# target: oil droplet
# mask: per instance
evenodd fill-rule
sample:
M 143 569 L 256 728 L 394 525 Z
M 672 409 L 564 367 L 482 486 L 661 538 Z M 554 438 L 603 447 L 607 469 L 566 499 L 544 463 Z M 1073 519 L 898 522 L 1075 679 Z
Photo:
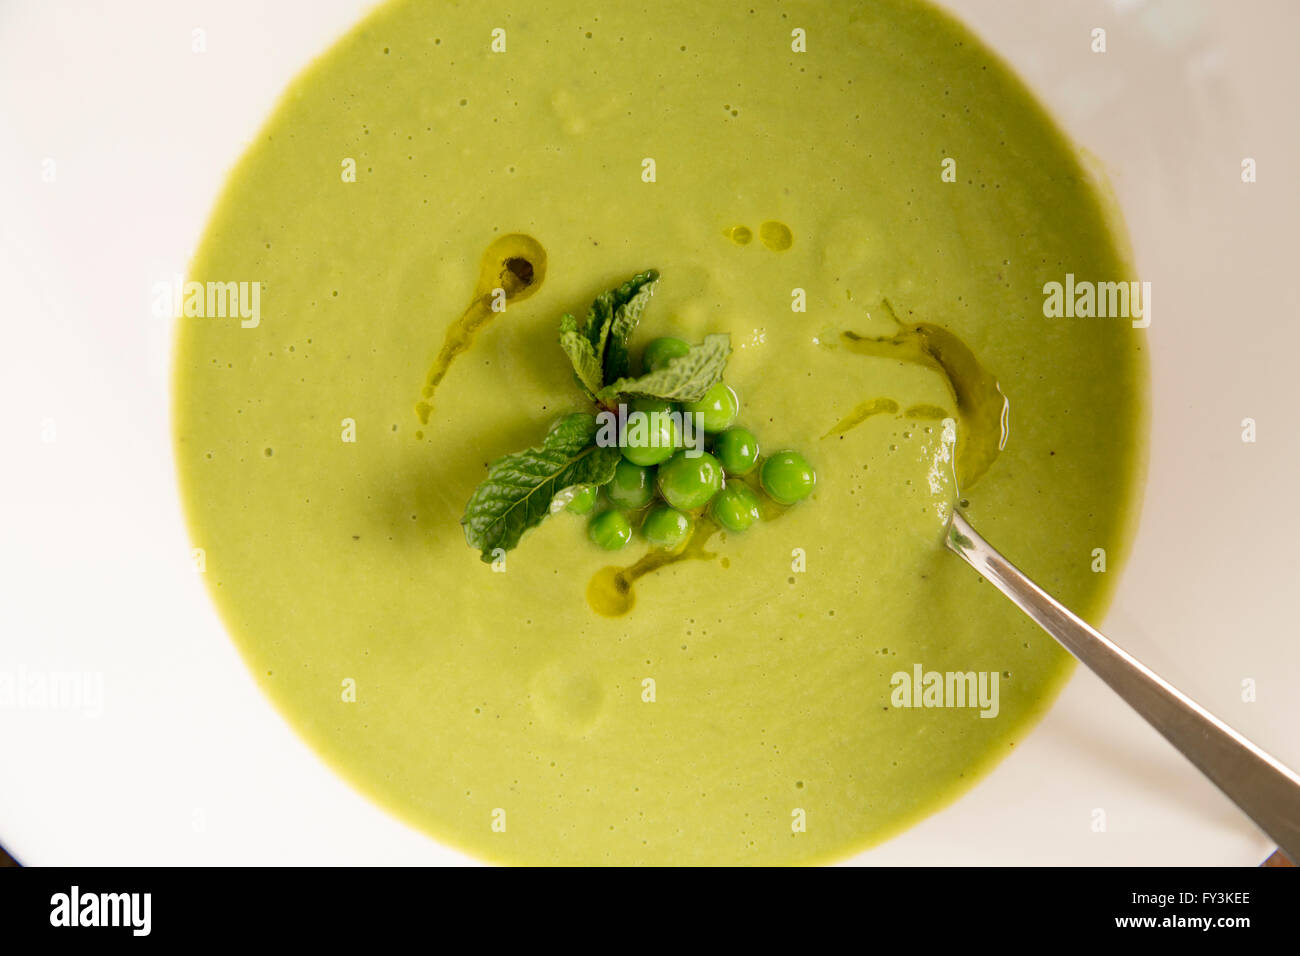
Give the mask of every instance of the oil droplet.
M 774 251 L 784 251 L 792 247 L 793 241 L 792 233 L 788 226 L 778 221 L 764 221 L 759 228 L 759 235 L 760 239 L 766 247 Z
M 428 374 L 415 409 L 421 424 L 427 425 L 432 411 L 432 398 L 435 390 L 445 376 L 453 360 L 471 346 L 477 333 L 498 314 L 492 307 L 498 300 L 497 290 L 501 290 L 508 305 L 521 301 L 536 292 L 543 282 L 546 272 L 547 256 L 542 246 L 529 235 L 515 233 L 500 237 L 492 242 L 483 253 L 480 263 L 480 274 L 473 299 L 460 318 L 451 324 L 445 335 L 443 345 Z
M 597 613 L 606 617 L 620 617 L 630 612 L 635 603 L 635 596 L 629 574 L 636 566 L 624 569 L 613 566 L 607 566 L 596 573 L 589 582 L 587 590 L 588 605 Z
M 753 236 L 752 231 L 746 226 L 742 225 L 738 225 L 724 229 L 724 234 L 735 243 L 742 246 L 749 244 L 752 240 Z

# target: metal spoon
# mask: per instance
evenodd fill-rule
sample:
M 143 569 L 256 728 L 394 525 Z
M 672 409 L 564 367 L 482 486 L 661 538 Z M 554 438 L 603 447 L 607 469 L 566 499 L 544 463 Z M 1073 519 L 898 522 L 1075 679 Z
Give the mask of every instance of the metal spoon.
M 981 574 L 1081 662 L 1085 664 L 1184 755 L 1263 830 L 1293 862 L 1300 863 L 1300 776 L 1215 717 L 1051 597 L 984 540 L 955 508 L 945 534 L 946 545 Z

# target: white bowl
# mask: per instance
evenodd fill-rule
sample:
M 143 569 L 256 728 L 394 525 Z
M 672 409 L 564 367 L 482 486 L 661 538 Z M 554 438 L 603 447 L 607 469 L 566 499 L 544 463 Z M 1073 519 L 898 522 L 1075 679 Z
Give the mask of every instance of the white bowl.
M 183 272 L 224 178 L 291 77 L 373 5 L 365 0 L 314 0 L 295 4 L 232 0 L 195 12 L 168 0 L 90 9 L 19 0 L 0 7 L 0 281 L 6 312 L 0 396 L 5 414 L 3 490 L 5 543 L 0 563 L 0 677 L 39 682 L 75 674 L 62 705 L 41 707 L 28 693 L 0 701 L 0 839 L 21 861 L 44 864 L 418 863 L 466 861 L 375 807 L 324 767 L 254 685 L 191 567 L 174 474 L 169 426 L 170 324 L 150 313 L 152 284 Z M 1149 479 L 1139 534 L 1105 629 L 1128 649 L 1292 766 L 1300 766 L 1300 652 L 1293 607 L 1300 524 L 1290 500 L 1300 445 L 1290 427 L 1298 397 L 1293 360 L 1300 351 L 1293 231 L 1300 219 L 1294 164 L 1300 149 L 1293 98 L 1300 72 L 1290 44 L 1300 30 L 1300 7 L 1290 3 L 1175 0 L 954 0 L 947 5 L 1009 61 L 1109 175 L 1130 228 L 1141 278 L 1152 282 L 1153 408 Z M 1272 848 L 1243 816 L 1090 674 L 1079 672 L 1025 743 L 956 803 L 852 862 L 897 863 L 1255 864 Z M 1258 182 L 1242 183 L 1242 159 L 1257 160 Z M 1091 52 L 1093 29 L 1107 30 L 1107 52 Z M 1258 441 L 1242 442 L 1245 418 L 1256 420 Z M 194 30 L 202 30 L 207 52 L 193 52 Z

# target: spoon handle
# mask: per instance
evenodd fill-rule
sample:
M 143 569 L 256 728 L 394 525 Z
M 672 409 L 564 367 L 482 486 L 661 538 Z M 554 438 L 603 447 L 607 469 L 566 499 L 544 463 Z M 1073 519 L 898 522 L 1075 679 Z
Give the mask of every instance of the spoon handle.
M 1215 717 L 1051 597 L 984 540 L 955 509 L 946 534 L 946 545 L 999 589 L 1076 658 L 1085 664 L 1182 753 L 1264 831 L 1292 861 L 1300 862 L 1300 776 Z

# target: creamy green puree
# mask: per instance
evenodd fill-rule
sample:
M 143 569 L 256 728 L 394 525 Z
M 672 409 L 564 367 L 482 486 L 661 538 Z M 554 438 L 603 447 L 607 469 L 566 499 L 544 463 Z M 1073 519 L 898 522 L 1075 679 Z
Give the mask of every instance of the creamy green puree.
M 961 26 L 926 5 L 886 2 L 594 5 L 571 0 L 524 5 L 404 0 L 383 5 L 292 85 L 232 175 L 191 267 L 194 282 L 260 282 L 259 318 L 181 316 L 175 375 L 176 449 L 189 522 L 216 603 L 258 682 L 311 745 L 360 789 L 438 839 L 489 860 L 528 863 L 783 863 L 832 861 L 886 838 L 951 800 L 1017 745 L 1069 672 L 1066 655 L 940 544 L 952 483 L 933 480 L 944 417 L 957 419 L 960 443 L 1000 419 L 997 388 L 1011 405 L 1005 449 L 985 443 L 960 477 L 973 524 L 1085 617 L 1099 619 L 1127 548 L 1145 439 L 1143 334 L 1124 319 L 1043 317 L 1043 285 L 1069 274 L 1098 281 L 1134 279 L 1104 202 L 1068 143 L 1017 79 Z M 587 408 L 557 341 L 558 318 L 646 267 L 663 275 L 634 342 L 729 332 L 734 350 L 725 373 L 764 449 L 799 448 L 818 469 L 814 496 L 741 535 L 715 534 L 689 557 L 637 576 L 624 614 L 589 604 L 591 582 L 647 555 L 643 540 L 611 555 L 588 542 L 585 519 L 561 512 L 529 532 L 498 571 L 467 546 L 458 519 L 490 460 L 538 443 L 557 415 Z M 893 675 L 915 669 L 997 677 L 997 707 L 897 707 Z M 508 294 L 504 313 L 481 308 L 495 279 Z M 963 386 L 943 362 L 969 366 Z

